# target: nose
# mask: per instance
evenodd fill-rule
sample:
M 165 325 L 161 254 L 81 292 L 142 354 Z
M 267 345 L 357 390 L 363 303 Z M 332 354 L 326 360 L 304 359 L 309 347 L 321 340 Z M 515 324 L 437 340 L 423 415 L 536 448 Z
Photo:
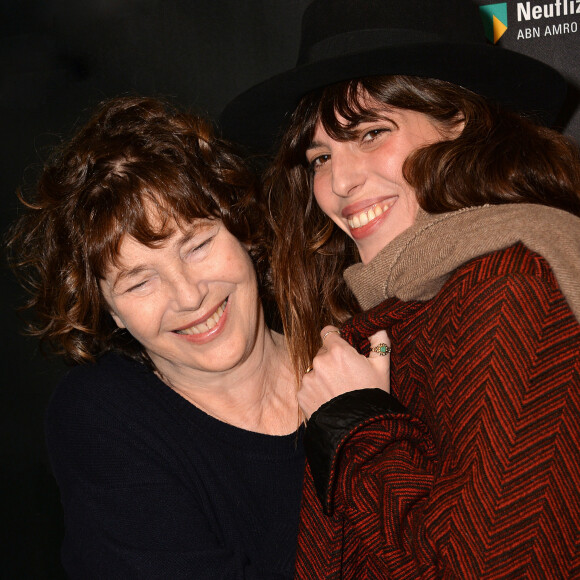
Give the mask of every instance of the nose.
M 357 191 L 357 189 L 365 182 L 365 176 L 363 158 L 357 154 L 352 143 L 348 142 L 342 142 L 332 151 L 331 161 L 332 183 L 332 189 L 335 194 L 341 197 L 348 197 Z
M 198 275 L 188 270 L 187 264 L 182 264 L 181 270 L 172 277 L 171 284 L 171 296 L 176 308 L 180 310 L 198 310 L 201 306 L 208 292 L 208 286 L 203 276 Z

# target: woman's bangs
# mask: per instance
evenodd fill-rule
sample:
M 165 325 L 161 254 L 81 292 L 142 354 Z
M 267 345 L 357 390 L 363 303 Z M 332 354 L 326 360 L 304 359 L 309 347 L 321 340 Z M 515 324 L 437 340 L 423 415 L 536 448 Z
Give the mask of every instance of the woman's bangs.
M 354 135 L 356 126 L 361 123 L 378 120 L 380 116 L 381 103 L 368 92 L 362 79 L 357 79 L 336 84 L 326 88 L 323 92 L 319 107 L 319 119 L 326 132 L 333 138 L 339 140 L 348 140 Z M 376 100 L 376 105 L 371 104 Z

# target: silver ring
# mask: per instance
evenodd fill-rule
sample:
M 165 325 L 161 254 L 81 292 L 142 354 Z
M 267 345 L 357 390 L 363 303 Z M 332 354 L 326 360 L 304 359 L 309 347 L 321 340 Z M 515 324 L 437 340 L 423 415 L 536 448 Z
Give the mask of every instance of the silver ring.
M 329 334 L 333 333 L 336 333 L 340 335 L 340 331 L 336 330 L 332 330 L 328 331 L 323 335 L 322 339 L 323 343 L 325 339 Z
M 313 368 L 314 367 L 310 366 L 306 369 L 305 374 L 311 373 L 309 372 L 312 372 Z
M 371 349 L 372 352 L 375 352 L 379 354 L 379 356 L 385 356 L 389 354 L 391 352 L 392 348 L 388 345 L 385 343 L 379 343 L 379 344 L 372 348 Z

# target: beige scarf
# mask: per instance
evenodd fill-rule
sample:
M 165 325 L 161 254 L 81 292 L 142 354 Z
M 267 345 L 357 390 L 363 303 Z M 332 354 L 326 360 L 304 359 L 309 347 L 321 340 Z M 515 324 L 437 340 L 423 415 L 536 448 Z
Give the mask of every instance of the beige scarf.
M 433 215 L 419 210 L 415 224 L 390 243 L 368 264 L 359 263 L 348 268 L 343 276 L 365 311 L 386 299 L 395 296 L 402 300 L 429 300 L 441 289 L 451 272 L 473 258 L 508 247 L 518 242 L 544 257 L 550 265 L 561 289 L 576 317 L 580 322 L 580 219 L 565 211 L 534 204 L 509 204 L 469 208 L 449 213 Z

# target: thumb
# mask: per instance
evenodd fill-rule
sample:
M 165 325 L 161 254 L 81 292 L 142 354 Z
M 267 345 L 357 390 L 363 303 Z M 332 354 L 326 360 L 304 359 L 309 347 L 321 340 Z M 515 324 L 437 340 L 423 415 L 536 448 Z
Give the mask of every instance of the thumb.
M 389 390 L 390 378 L 390 356 L 391 342 L 385 330 L 381 330 L 369 337 L 371 351 L 368 358 L 369 362 L 377 372 L 384 376 L 386 382 L 387 390 Z

